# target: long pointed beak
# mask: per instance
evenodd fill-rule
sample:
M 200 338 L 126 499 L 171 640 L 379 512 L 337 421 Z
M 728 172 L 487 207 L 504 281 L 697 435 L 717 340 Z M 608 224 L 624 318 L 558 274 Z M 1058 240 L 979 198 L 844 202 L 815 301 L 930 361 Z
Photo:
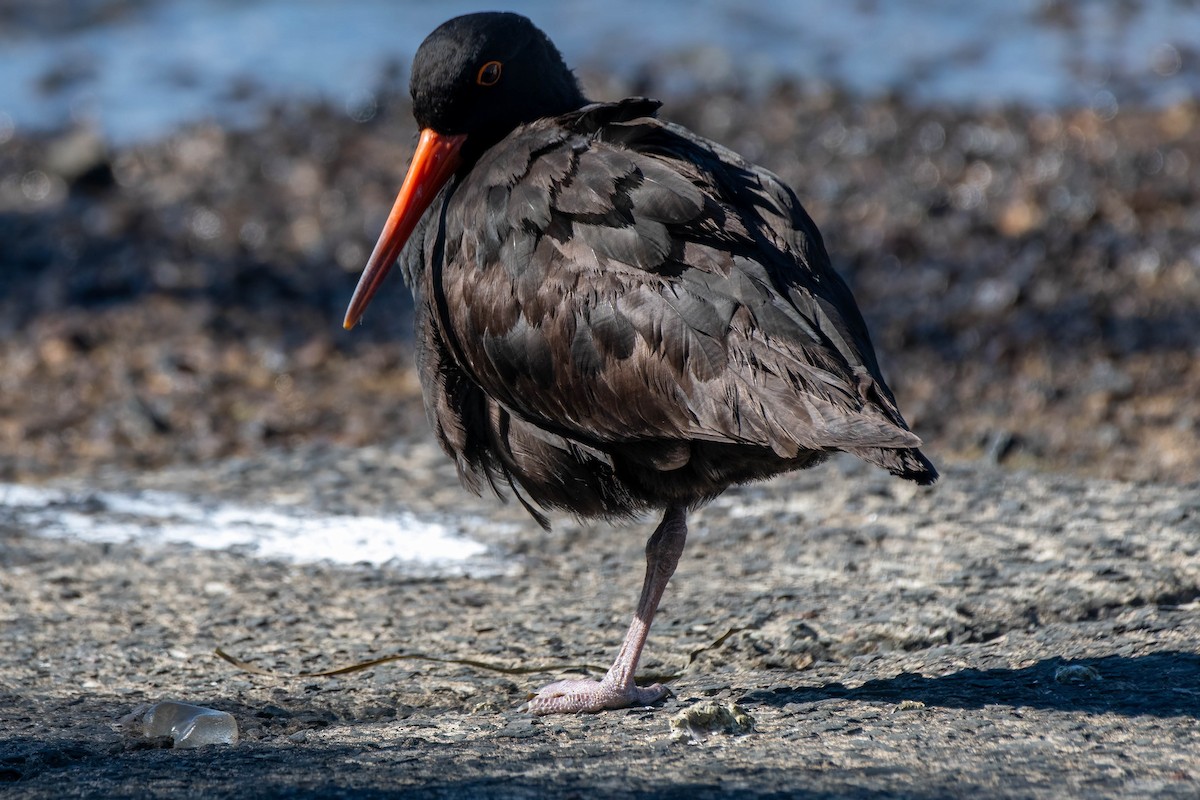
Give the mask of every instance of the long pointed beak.
M 439 134 L 430 129 L 423 129 L 407 174 L 383 230 L 365 267 L 348 307 L 343 325 L 347 331 L 356 325 L 427 208 L 461 163 L 459 152 L 467 136 Z

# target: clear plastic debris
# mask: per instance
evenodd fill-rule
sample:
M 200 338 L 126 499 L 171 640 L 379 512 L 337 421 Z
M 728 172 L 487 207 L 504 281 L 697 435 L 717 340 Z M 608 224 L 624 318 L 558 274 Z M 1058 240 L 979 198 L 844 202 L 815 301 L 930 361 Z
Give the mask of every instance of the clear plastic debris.
M 171 737 L 174 748 L 194 748 L 214 744 L 235 744 L 240 736 L 235 718 L 226 712 L 182 702 L 164 701 L 159 703 L 140 707 L 121 720 L 121 725 L 128 731 L 138 733 L 148 738 Z

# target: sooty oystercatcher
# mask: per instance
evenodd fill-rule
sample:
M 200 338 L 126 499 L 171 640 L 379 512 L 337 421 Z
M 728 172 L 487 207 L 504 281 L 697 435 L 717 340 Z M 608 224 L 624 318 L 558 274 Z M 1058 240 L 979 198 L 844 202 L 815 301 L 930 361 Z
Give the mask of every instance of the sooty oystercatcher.
M 417 361 L 427 412 L 437 437 L 468 489 L 507 485 L 543 526 L 547 519 L 538 509 L 565 509 L 585 517 L 621 518 L 654 508 L 665 513 L 646 546 L 647 570 L 636 614 L 614 664 L 601 681 L 567 680 L 545 686 L 527 704 L 534 713 L 591 711 L 654 703 L 667 693 L 661 685 L 638 688 L 633 677 L 656 609 L 684 548 L 687 512 L 736 484 L 812 466 L 836 451 L 850 452 L 903 478 L 927 485 L 938 477 L 881 376 L 865 324 L 844 281 L 832 270 L 820 233 L 791 190 L 772 174 L 714 142 L 655 117 L 659 102 L 641 98 L 590 104 L 552 42 L 526 18 L 512 13 L 478 13 L 451 19 L 428 36 L 416 53 L 411 76 L 413 111 L 421 133 L 406 179 L 349 306 L 344 326 L 353 327 L 397 258 L 415 297 Z

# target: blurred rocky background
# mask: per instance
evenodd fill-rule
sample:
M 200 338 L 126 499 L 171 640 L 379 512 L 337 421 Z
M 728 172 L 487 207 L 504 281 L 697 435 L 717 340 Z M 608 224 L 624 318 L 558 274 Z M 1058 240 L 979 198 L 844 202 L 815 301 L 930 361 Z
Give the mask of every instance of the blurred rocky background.
M 834 262 L 853 287 L 902 407 L 936 459 L 978 459 L 1034 469 L 1149 481 L 1194 482 L 1200 462 L 1200 123 L 1197 3 L 981 3 L 973 13 L 937 0 L 911 0 L 906 17 L 883 3 L 863 3 L 804 25 L 807 3 L 771 3 L 753 13 L 717 3 L 708 18 L 729 37 L 712 44 L 708 28 L 658 41 L 653 19 L 620 50 L 607 28 L 586 41 L 589 20 L 571 22 L 580 4 L 515 3 L 560 41 L 594 99 L 644 94 L 665 100 L 663 114 L 777 171 L 796 191 L 823 231 Z M 348 20 L 380 18 L 370 82 L 303 93 L 285 91 L 294 67 L 259 63 L 263 52 L 284 44 L 305 61 L 304 23 L 317 32 L 337 4 L 310 3 L 284 24 L 286 5 L 97 0 L 92 2 L 0 3 L 0 69 L 10 87 L 0 96 L 0 481 L 88 473 L 104 465 L 153 468 L 317 441 L 354 445 L 391 440 L 426 428 L 411 359 L 411 301 L 397 274 L 357 331 L 342 331 L 340 317 L 405 170 L 416 137 L 405 89 L 411 49 L 439 19 L 472 7 L 365 3 Z M 1055 72 L 1022 62 L 988 26 L 1011 17 L 1035 47 L 1048 48 Z M 354 73 L 318 44 L 306 56 L 315 75 Z M 871 54 L 889 41 L 912 57 L 888 73 Z M 816 61 L 769 61 L 791 38 Z M 961 13 L 972 15 L 974 38 L 957 39 Z M 331 37 L 355 53 L 354 30 Z M 222 27 L 241 36 L 223 52 Z

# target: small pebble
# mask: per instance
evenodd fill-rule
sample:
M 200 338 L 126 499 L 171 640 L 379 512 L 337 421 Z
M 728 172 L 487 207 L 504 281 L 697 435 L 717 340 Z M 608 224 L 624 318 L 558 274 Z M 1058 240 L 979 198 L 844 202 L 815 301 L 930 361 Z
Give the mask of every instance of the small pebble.
M 734 735 L 753 733 L 755 724 L 754 719 L 737 704 L 702 701 L 683 710 L 670 719 L 671 741 L 693 743 L 704 742 L 713 735 L 722 734 Z
M 1056 668 L 1054 676 L 1055 682 L 1062 684 L 1078 685 L 1102 680 L 1101 674 L 1093 667 L 1081 664 L 1071 664 Z

